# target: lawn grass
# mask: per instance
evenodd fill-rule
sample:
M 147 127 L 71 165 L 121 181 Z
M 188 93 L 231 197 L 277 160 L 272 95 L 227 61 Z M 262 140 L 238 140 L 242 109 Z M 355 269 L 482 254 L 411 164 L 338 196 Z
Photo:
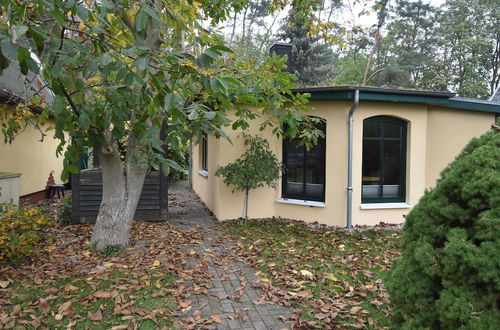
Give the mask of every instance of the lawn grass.
M 115 327 L 119 329 L 132 324 L 141 329 L 172 328 L 173 324 L 172 316 L 176 309 L 175 304 L 168 291 L 175 279 L 173 276 L 165 276 L 154 270 L 148 270 L 141 276 L 117 270 L 113 270 L 105 274 L 84 278 L 76 276 L 69 277 L 49 284 L 38 284 L 33 282 L 16 280 L 8 285 L 9 292 L 16 292 L 9 299 L 10 304 L 3 312 L 15 317 L 8 326 L 23 326 L 30 328 L 44 327 L 61 329 L 69 327 L 75 329 L 109 329 Z M 64 303 L 67 307 L 70 301 L 70 307 L 65 308 Z
M 11 328 L 22 327 L 32 329 L 36 328 L 75 329 L 143 329 L 174 328 L 179 313 L 177 304 L 179 300 L 185 300 L 191 291 L 185 290 L 180 294 L 176 293 L 183 283 L 179 275 L 191 270 L 183 261 L 187 259 L 189 254 L 187 248 L 197 243 L 202 234 L 201 231 L 184 231 L 165 223 L 134 223 L 131 232 L 131 243 L 141 241 L 141 244 L 124 249 L 111 249 L 105 253 L 95 251 L 91 248 L 90 239 L 93 226 L 86 224 L 67 226 L 62 225 L 49 228 L 49 234 L 54 236 L 54 240 L 46 241 L 37 247 L 39 253 L 25 260 L 21 263 L 0 265 L 0 328 Z M 196 270 L 202 274 L 206 269 L 201 266 Z
M 266 289 L 273 293 L 277 300 L 284 304 L 298 308 L 298 323 L 310 327 L 322 328 L 327 326 L 380 328 L 389 326 L 390 306 L 388 296 L 383 285 L 384 274 L 388 271 L 394 258 L 398 255 L 400 231 L 387 229 L 348 232 L 343 230 L 316 229 L 299 222 L 271 219 L 251 222 L 244 226 L 233 221 L 224 223 L 225 230 L 243 242 L 244 248 L 251 257 L 252 263 L 259 269 L 258 273 L 264 277 L 262 281 L 272 284 Z

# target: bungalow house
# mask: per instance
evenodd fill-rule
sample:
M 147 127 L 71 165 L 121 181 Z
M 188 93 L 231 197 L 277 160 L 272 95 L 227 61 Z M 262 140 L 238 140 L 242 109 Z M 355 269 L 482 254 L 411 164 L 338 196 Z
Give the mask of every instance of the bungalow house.
M 3 141 L 3 135 L 0 144 L 0 172 L 9 174 L 5 175 L 20 174 L 20 184 L 19 191 L 21 198 L 28 202 L 35 202 L 46 197 L 46 187 L 49 177 L 59 178 L 63 168 L 63 159 L 56 157 L 56 148 L 59 141 L 53 137 L 53 131 L 46 131 L 51 124 L 50 120 L 40 127 L 47 134 L 41 142 L 41 133 L 33 125 L 29 125 L 11 143 Z M 9 107 L 14 107 L 19 103 L 30 98 L 36 93 L 45 94 L 45 103 L 50 104 L 53 98 L 52 92 L 44 86 L 44 81 L 39 75 L 29 74 L 25 76 L 21 73 L 17 63 L 13 63 L 2 71 L 0 78 L 0 105 L 4 106 L 4 110 Z M 0 116 L 0 125 L 2 119 Z
M 249 218 L 281 217 L 344 227 L 354 225 L 373 225 L 380 222 L 391 223 L 403 223 L 405 214 L 419 201 L 425 190 L 434 186 L 441 172 L 471 139 L 488 131 L 500 112 L 500 103 L 457 97 L 453 93 L 431 91 L 350 86 L 330 87 L 299 88 L 295 91 L 310 93 L 312 110 L 308 115 L 323 118 L 326 124 L 323 128 L 325 135 L 313 149 L 307 150 L 292 140 L 279 138 L 268 132 L 261 133 L 269 142 L 272 150 L 286 167 L 277 189 L 263 188 L 251 191 L 249 197 Z M 192 148 L 192 188 L 220 220 L 239 218 L 242 213 L 243 193 L 232 193 L 232 188 L 225 185 L 222 178 L 214 176 L 216 169 L 237 159 L 245 150 L 240 131 L 227 130 L 233 144 L 224 139 L 211 136 Z M 258 118 L 251 124 L 250 133 L 259 134 L 258 127 L 263 118 Z

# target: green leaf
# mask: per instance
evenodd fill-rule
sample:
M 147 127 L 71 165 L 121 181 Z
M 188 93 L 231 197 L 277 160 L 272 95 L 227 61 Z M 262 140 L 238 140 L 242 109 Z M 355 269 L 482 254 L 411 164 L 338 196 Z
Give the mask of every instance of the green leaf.
M 209 48 L 213 50 L 228 52 L 229 53 L 233 53 L 233 51 L 229 48 L 223 45 L 216 45 Z
M 198 56 L 197 61 L 198 65 L 206 68 L 207 67 L 208 67 L 213 63 L 213 59 L 206 54 L 204 53 L 203 53 Z
M 3 39 L 2 40 L 0 44 L 1 46 L 1 51 L 4 56 L 8 59 L 12 61 L 16 61 L 18 58 L 18 50 L 17 46 L 13 44 L 10 38 L 7 37 Z
M 81 18 L 81 20 L 85 22 L 86 21 L 88 20 L 88 16 L 89 12 L 87 8 L 83 5 L 77 5 L 76 8 L 77 15 Z
M 52 67 L 51 72 L 53 77 L 55 78 L 59 78 L 60 76 L 61 71 L 61 67 L 60 63 L 56 62 Z
M 56 21 L 61 27 L 65 25 L 66 21 L 63 14 L 57 9 L 55 9 L 51 11 L 52 16 L 53 16 Z
M 17 32 L 17 38 L 21 38 L 28 30 L 28 27 L 24 25 L 20 26 L 19 25 Z
M 31 58 L 31 54 L 29 50 L 23 47 L 19 47 L 18 50 L 18 59 L 21 70 L 22 73 L 26 75 L 29 71 L 30 71 L 37 74 L 39 73 L 39 67 L 37 63 Z
M 138 32 L 140 32 L 144 30 L 146 26 L 147 18 L 146 14 L 142 9 L 138 11 L 135 17 L 135 27 Z
M 209 111 L 207 112 L 206 112 L 204 116 L 207 120 L 211 120 L 215 118 L 216 114 L 216 112 L 214 111 Z
M 209 48 L 209 49 L 206 50 L 205 53 L 206 54 L 212 58 L 212 59 L 216 60 L 220 57 L 220 53 L 213 50 Z
M 109 9 L 114 9 L 115 6 L 113 2 L 105 0 L 101 1 L 102 8 L 103 7 Z
M 195 120 L 199 118 L 199 115 L 197 111 L 193 109 L 194 110 L 190 112 L 188 116 L 188 119 L 191 120 Z
M 145 5 L 142 9 L 153 19 L 159 22 L 160 22 L 160 19 L 157 14 L 152 8 L 147 5 Z
M 84 130 L 88 130 L 90 127 L 90 119 L 88 115 L 84 112 L 80 115 L 80 125 Z
M 62 96 L 58 95 L 56 95 L 51 105 L 52 110 L 56 113 L 59 113 L 63 111 L 66 105 L 65 100 Z
M 148 59 L 147 57 L 142 56 L 138 58 L 134 61 L 134 62 L 132 66 L 135 67 L 136 67 L 141 71 L 143 71 L 147 69 L 149 60 Z
M 71 164 L 67 164 L 65 167 L 65 169 L 69 172 L 73 174 L 78 174 L 79 170 L 78 169 L 75 165 Z

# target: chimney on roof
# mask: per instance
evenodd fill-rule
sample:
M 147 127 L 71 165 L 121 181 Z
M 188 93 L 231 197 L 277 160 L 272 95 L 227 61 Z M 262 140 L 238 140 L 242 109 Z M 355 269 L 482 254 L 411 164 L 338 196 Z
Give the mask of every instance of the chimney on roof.
M 291 61 L 291 57 L 293 45 L 294 44 L 281 42 L 275 42 L 270 48 L 270 56 L 274 53 L 279 56 L 287 55 L 288 58 L 286 63 L 287 67 L 288 68 L 283 70 L 293 74 L 293 70 Z

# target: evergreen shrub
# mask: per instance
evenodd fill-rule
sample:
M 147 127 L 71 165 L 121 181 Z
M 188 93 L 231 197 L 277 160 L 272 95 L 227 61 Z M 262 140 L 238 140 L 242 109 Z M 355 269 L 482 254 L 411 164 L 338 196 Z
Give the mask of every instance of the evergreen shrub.
M 394 308 L 394 327 L 400 329 L 500 329 L 500 313 L 498 308 L 500 300 L 500 131 L 496 128 L 479 138 L 473 139 L 447 168 L 443 170 L 435 188 L 426 192 L 420 201 L 409 214 L 404 225 L 402 244 L 402 255 L 394 264 L 386 283 Z

